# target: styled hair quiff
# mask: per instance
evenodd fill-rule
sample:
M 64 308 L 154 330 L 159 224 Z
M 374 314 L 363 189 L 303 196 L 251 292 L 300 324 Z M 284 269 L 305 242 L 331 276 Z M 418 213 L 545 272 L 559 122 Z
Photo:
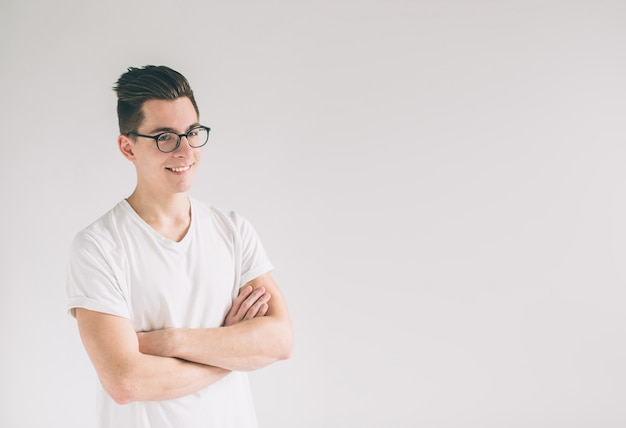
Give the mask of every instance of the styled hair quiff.
M 144 119 L 142 107 L 145 102 L 152 99 L 165 100 L 174 100 L 181 97 L 189 97 L 198 117 L 199 111 L 190 84 L 182 74 L 166 66 L 149 65 L 139 68 L 129 67 L 127 71 L 121 75 L 113 89 L 118 95 L 117 110 L 120 134 L 126 134 L 130 132 L 136 132 Z

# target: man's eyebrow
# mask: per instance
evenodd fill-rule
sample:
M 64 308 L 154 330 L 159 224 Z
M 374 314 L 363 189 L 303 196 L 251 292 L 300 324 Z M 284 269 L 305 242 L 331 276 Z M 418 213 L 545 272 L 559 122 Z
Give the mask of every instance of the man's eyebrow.
M 176 132 L 173 128 L 165 127 L 159 127 L 161 128 L 156 128 L 148 132 L 149 134 L 153 134 L 165 132 Z
M 147 133 L 151 134 L 155 134 L 165 132 L 169 132 L 176 133 L 177 135 L 177 131 L 175 129 L 168 127 L 160 127 L 154 129 Z M 187 127 L 186 133 L 187 132 L 196 126 L 200 126 L 200 122 L 194 122 L 194 123 Z

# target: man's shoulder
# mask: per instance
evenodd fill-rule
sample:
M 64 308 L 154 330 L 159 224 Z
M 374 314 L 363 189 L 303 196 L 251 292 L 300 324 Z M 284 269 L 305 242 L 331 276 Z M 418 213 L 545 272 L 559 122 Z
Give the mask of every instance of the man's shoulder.
M 128 203 L 124 200 L 122 200 L 108 211 L 77 233 L 78 238 L 84 237 L 99 238 L 109 237 L 114 234 L 117 229 L 119 229 L 120 223 L 127 221 L 131 214 L 128 209 Z
M 191 199 L 193 206 L 193 214 L 196 218 L 197 224 L 205 231 L 204 227 L 208 225 L 213 229 L 218 231 L 225 236 L 229 236 L 232 239 L 239 240 L 251 226 L 246 218 L 239 214 L 236 210 L 219 208 L 218 207 Z
M 238 222 L 239 216 L 236 211 L 227 209 L 220 208 L 210 204 L 190 198 L 193 207 L 193 211 L 199 220 L 207 221 L 205 220 L 222 223 L 233 226 Z

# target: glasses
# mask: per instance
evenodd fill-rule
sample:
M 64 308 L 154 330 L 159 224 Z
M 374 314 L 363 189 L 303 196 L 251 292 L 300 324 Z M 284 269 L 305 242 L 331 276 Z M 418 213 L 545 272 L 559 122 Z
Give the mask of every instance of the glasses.
M 188 131 L 187 133 L 179 134 L 172 132 L 164 132 L 153 136 L 151 135 L 146 135 L 133 132 L 129 132 L 125 135 L 154 139 L 158 150 L 164 153 L 170 153 L 178 149 L 180 145 L 181 139 L 184 136 L 187 140 L 190 147 L 197 148 L 204 146 L 207 142 L 209 137 L 210 128 L 203 126 L 196 126 Z

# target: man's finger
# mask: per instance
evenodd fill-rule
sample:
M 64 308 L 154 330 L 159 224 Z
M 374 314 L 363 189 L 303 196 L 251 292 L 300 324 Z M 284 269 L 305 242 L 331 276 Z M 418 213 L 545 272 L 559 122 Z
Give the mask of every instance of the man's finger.
M 271 296 L 269 293 L 264 292 L 262 296 L 256 300 L 252 306 L 248 310 L 245 315 L 245 320 L 249 320 L 254 318 L 258 316 L 262 316 L 266 314 L 260 314 L 260 311 L 263 305 L 267 306 L 267 302 L 270 300 Z

